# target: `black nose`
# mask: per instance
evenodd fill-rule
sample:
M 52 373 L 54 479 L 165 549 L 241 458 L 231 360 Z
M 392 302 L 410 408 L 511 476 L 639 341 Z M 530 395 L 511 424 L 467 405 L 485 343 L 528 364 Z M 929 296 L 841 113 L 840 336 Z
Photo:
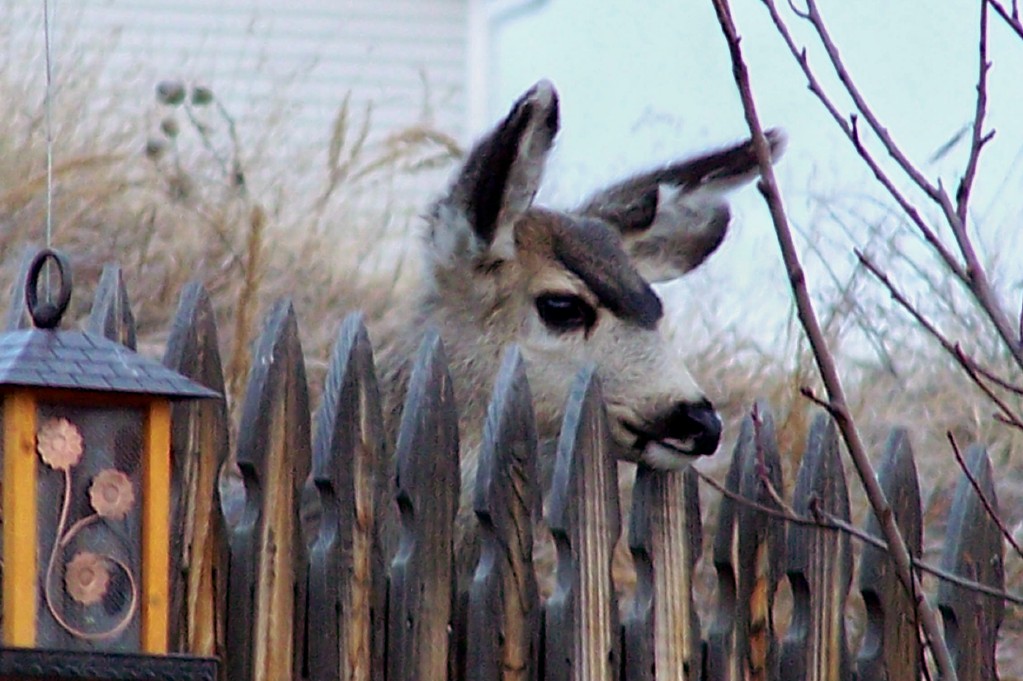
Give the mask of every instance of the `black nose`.
M 722 430 L 722 422 L 717 412 L 708 400 L 704 399 L 694 403 L 681 403 L 660 419 L 655 430 L 659 438 L 668 443 L 676 442 L 684 445 L 689 444 L 690 453 L 694 455 L 710 455 L 715 452 L 720 442 Z

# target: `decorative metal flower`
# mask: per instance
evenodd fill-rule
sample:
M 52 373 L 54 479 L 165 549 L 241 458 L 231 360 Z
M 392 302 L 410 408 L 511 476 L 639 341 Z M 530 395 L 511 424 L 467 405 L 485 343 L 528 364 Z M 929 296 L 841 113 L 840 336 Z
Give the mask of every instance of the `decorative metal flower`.
M 84 450 L 83 441 L 80 430 L 66 418 L 51 418 L 40 427 L 37 433 L 37 451 L 43 462 L 55 470 L 68 471 L 80 461 Z
M 68 594 L 76 601 L 84 605 L 91 605 L 100 601 L 107 592 L 110 580 L 110 573 L 106 562 L 102 556 L 89 551 L 80 551 L 67 563 L 65 571 L 65 587 Z
M 116 519 L 123 519 L 134 506 L 135 496 L 131 481 L 126 474 L 118 470 L 110 468 L 102 470 L 94 477 L 89 490 L 90 502 L 97 514 L 105 518 Z

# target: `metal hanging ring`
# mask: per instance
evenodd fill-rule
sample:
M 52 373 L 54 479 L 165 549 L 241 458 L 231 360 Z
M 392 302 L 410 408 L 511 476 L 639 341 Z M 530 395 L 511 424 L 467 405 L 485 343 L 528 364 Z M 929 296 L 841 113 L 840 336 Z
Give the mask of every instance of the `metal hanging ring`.
M 66 256 L 55 250 L 47 248 L 41 250 L 33 259 L 29 266 L 26 284 L 25 297 L 27 308 L 35 326 L 41 329 L 53 329 L 58 326 L 70 300 L 72 289 L 72 280 L 70 263 Z M 38 289 L 40 275 L 47 260 L 51 260 L 56 264 L 60 282 L 60 287 L 55 299 L 48 299 L 40 304 Z

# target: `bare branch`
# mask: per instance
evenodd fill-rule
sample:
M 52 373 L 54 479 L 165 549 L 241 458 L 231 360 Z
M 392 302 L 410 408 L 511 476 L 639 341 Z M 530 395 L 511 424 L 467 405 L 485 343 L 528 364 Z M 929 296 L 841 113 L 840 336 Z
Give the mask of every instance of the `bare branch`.
M 862 442 L 847 402 L 834 359 L 828 348 L 813 307 L 774 175 L 769 148 L 758 117 L 747 70 L 740 47 L 740 41 L 727 0 L 714 0 L 715 10 L 730 52 L 734 76 L 759 163 L 762 178 L 758 186 L 768 205 L 796 304 L 797 312 L 810 344 L 831 403 L 835 410 L 833 414 L 872 508 L 878 518 L 898 575 L 903 584 L 913 585 L 913 592 L 922 593 L 912 566 L 912 559 Z M 915 600 L 918 620 L 921 624 L 943 680 L 954 681 L 958 678 L 937 617 L 925 598 Z
M 1015 540 L 1011 532 L 1005 525 L 999 514 L 995 510 L 975 477 L 966 464 L 960 448 L 952 432 L 947 430 L 946 436 L 952 448 L 956 460 L 961 470 L 968 480 L 971 486 L 981 502 L 987 514 L 995 523 L 1003 537 L 1010 545 L 1017 555 L 1023 558 L 1023 551 Z
M 1019 38 L 1023 39 L 1023 23 L 1021 23 L 1017 1 L 1013 0 L 1011 14 L 1001 3 L 996 0 L 987 0 L 987 2 L 1005 22 L 1017 35 Z
M 988 4 L 982 1 L 980 5 L 979 52 L 979 72 L 976 85 L 977 95 L 975 114 L 973 121 L 971 146 L 966 168 L 960 182 L 956 195 L 956 212 L 960 222 L 966 224 L 969 198 L 979 162 L 979 158 L 983 147 L 994 135 L 993 131 L 985 135 L 983 131 L 987 102 L 987 78 L 991 65 L 987 57 L 988 33 Z
M 834 417 L 836 417 L 836 413 L 832 404 L 826 400 L 820 398 L 816 394 L 809 386 L 801 386 L 799 390 L 802 395 L 818 406 L 826 410 Z
M 754 438 L 758 480 L 774 502 L 782 509 L 793 515 L 796 515 L 794 510 L 782 497 L 770 477 L 766 462 L 766 457 L 763 447 L 763 440 L 761 436 L 763 422 L 760 414 L 758 405 L 754 403 L 751 413 L 754 430 Z
M 857 249 L 855 252 L 861 264 L 886 288 L 893 299 L 914 318 L 917 323 L 940 344 L 945 351 L 954 358 L 972 381 L 1001 411 L 1002 421 L 1023 430 L 1023 419 L 985 383 L 981 379 L 982 375 L 997 383 L 1001 387 L 1014 392 L 1018 390 L 1016 386 L 995 376 L 990 370 L 984 369 L 962 349 L 958 343 L 954 343 L 943 335 L 898 289 L 885 272 Z
M 815 0 L 807 0 L 807 13 L 806 20 L 811 24 L 818 36 L 837 75 L 856 106 L 886 150 L 899 166 L 916 185 L 937 202 L 939 189 L 924 176 L 909 159 L 895 142 L 890 133 L 881 123 L 851 77 L 843 61 L 818 8 Z
M 944 263 L 954 275 L 966 284 L 968 278 L 966 271 L 955 256 L 940 239 L 935 231 L 922 217 L 919 210 L 905 197 L 879 163 L 861 141 L 856 126 L 856 115 L 851 116 L 851 120 L 847 120 L 824 90 L 810 66 L 805 49 L 797 46 L 784 20 L 778 12 L 773 0 L 762 0 L 767 8 L 778 31 L 803 72 L 810 90 L 822 104 L 845 135 L 853 144 L 855 149 L 885 189 L 915 226 L 925 240 L 938 254 Z
M 772 0 L 763 0 L 778 30 L 806 77 L 810 88 L 853 144 L 857 152 L 949 269 L 964 283 L 995 328 L 1018 366 L 1023 369 L 1023 339 L 1017 337 L 987 278 L 986 272 L 974 248 L 963 219 L 940 181 L 934 186 L 908 159 L 876 117 L 849 75 L 814 0 L 807 0 L 808 11 L 798 13 L 812 25 L 845 89 L 872 130 L 906 175 L 940 207 L 953 234 L 962 257 L 962 264 L 920 215 L 918 210 L 901 193 L 860 139 L 857 127 L 858 116 L 853 114 L 848 122 L 824 91 L 809 64 L 805 49 L 797 46 Z M 978 144 L 981 148 L 991 136 L 980 134 Z M 986 60 L 986 43 L 983 48 Z
M 1006 379 L 996 374 L 991 370 L 981 365 L 962 350 L 961 346 L 958 342 L 956 345 L 956 352 L 962 354 L 965 362 L 969 364 L 971 368 L 981 376 L 990 381 L 999 387 L 1007 391 L 1023 396 L 1023 387 L 1012 383 Z
M 884 541 L 825 511 L 814 498 L 810 504 L 817 518 L 811 518 L 793 513 L 787 505 L 781 508 L 765 505 L 729 489 L 702 471 L 696 470 L 698 477 L 726 498 L 764 514 L 792 524 L 846 533 L 855 539 L 889 553 L 888 545 Z M 913 567 L 938 579 L 952 583 L 962 588 L 1023 606 L 1023 597 L 1006 591 L 996 589 L 989 586 L 949 572 L 920 559 L 913 558 L 912 563 Z
M 1018 337 L 1018 343 L 1023 347 L 1023 300 L 1021 300 L 1020 311 L 1019 316 L 1017 333 Z

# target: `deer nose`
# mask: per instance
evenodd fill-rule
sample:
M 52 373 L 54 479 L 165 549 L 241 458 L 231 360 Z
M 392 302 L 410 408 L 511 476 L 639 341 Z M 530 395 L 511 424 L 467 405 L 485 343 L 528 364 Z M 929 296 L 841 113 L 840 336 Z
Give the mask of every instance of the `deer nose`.
M 673 448 L 691 455 L 710 455 L 715 452 L 720 442 L 722 431 L 722 422 L 715 408 L 709 400 L 705 399 L 696 402 L 680 403 L 655 424 L 653 431 L 661 442 Z

